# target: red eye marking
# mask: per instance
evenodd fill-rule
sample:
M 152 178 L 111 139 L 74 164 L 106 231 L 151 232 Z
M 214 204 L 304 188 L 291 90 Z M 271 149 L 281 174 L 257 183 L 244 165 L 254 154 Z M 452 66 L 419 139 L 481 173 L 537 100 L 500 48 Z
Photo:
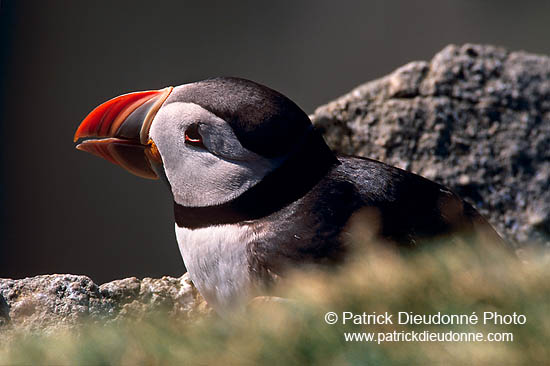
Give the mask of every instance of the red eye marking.
M 199 125 L 196 123 L 194 123 L 189 126 L 185 132 L 185 143 L 189 144 L 196 147 L 205 148 L 202 141 L 202 137 L 199 131 Z
M 187 141 L 197 143 L 201 142 L 201 139 L 199 138 L 194 139 L 190 137 L 186 134 L 185 137 L 185 141 Z

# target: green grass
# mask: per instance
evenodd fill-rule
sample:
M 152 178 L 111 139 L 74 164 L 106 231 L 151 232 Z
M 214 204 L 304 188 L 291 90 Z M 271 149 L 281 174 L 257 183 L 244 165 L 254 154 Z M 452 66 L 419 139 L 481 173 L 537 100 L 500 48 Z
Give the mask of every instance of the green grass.
M 344 268 L 330 273 L 310 271 L 294 274 L 274 292 L 297 300 L 290 302 L 272 302 L 252 307 L 246 315 L 223 320 L 214 316 L 189 323 L 160 314 L 153 314 L 146 320 L 121 322 L 107 325 L 87 324 L 76 330 L 47 334 L 19 334 L 0 348 L 0 364 L 120 364 L 124 365 L 157 364 L 238 364 L 243 365 L 266 364 L 351 364 L 489 364 L 493 365 L 518 364 L 542 365 L 550 363 L 550 258 L 546 252 L 532 250 L 519 260 L 504 251 L 486 247 L 455 244 L 429 247 L 425 250 L 401 256 L 391 251 L 379 248 L 360 254 Z M 422 314 L 476 314 L 480 316 L 488 310 L 502 314 L 520 313 L 528 317 L 525 325 L 484 325 L 481 320 L 478 325 L 380 325 L 326 324 L 323 317 L 327 311 L 363 313 L 388 312 L 396 315 L 400 311 Z M 374 342 L 344 342 L 344 332 L 390 332 L 396 331 L 469 332 L 509 332 L 513 334 L 514 342 L 389 342 L 378 344 Z

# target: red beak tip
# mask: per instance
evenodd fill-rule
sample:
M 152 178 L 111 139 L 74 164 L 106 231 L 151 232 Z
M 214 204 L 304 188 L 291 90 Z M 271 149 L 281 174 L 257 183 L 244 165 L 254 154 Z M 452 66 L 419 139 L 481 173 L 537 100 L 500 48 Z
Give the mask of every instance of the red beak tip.
M 151 179 L 158 178 L 151 165 L 151 161 L 161 161 L 158 152 L 150 152 L 151 147 L 147 145 L 148 132 L 155 115 L 171 93 L 173 86 L 159 90 L 152 90 L 121 95 L 101 104 L 89 113 L 80 124 L 73 137 L 73 142 L 77 143 L 79 139 L 86 138 L 75 146 L 77 150 L 84 151 L 106 160 L 123 168 L 136 175 Z M 142 120 L 129 125 L 138 128 L 129 135 L 134 138 L 125 138 L 127 132 L 121 133 L 118 139 L 117 133 L 123 124 L 131 116 Z M 86 140 L 90 137 L 101 138 L 97 140 Z M 141 107 L 137 114 L 132 114 Z

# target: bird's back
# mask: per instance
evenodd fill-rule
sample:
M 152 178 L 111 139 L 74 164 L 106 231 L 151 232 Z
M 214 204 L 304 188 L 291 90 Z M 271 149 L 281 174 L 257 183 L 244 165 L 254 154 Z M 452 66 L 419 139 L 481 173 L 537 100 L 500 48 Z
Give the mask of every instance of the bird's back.
M 366 237 L 358 239 L 373 240 L 405 248 L 411 248 L 440 239 L 451 240 L 458 238 L 476 238 L 480 234 L 486 239 L 503 244 L 502 240 L 482 216 L 470 205 L 446 187 L 415 174 L 371 159 L 352 157 L 339 157 L 338 162 L 319 182 L 302 197 L 264 219 L 258 220 L 257 227 L 264 235 L 249 246 L 254 255 L 250 255 L 258 268 L 266 267 L 278 273 L 283 267 L 302 264 L 307 262 L 320 263 L 329 263 L 341 261 L 347 253 L 350 236 L 355 233 Z

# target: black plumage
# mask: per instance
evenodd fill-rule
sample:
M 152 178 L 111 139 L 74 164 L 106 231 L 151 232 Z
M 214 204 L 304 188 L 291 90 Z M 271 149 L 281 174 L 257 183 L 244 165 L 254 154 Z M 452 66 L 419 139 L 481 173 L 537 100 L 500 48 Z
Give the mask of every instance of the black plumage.
M 354 157 L 339 157 L 337 163 L 302 197 L 270 215 L 256 221 L 256 225 L 268 228 L 266 235 L 249 244 L 251 268 L 260 273 L 265 270 L 280 274 L 286 266 L 294 267 L 305 263 L 328 264 L 340 263 L 350 251 L 350 219 L 358 213 L 358 219 L 352 224 L 369 227 L 363 228 L 371 235 L 361 244 L 368 245 L 370 240 L 405 249 L 411 249 L 440 239 L 451 241 L 460 238 L 468 240 L 489 240 L 493 242 L 503 244 L 499 236 L 479 213 L 473 207 L 443 186 L 419 176 L 374 160 Z
M 502 243 L 502 239 L 477 211 L 448 188 L 415 174 L 371 159 L 334 156 L 319 133 L 315 130 L 306 114 L 292 101 L 278 92 L 256 83 L 238 78 L 215 78 L 192 84 L 171 97 L 175 100 L 198 104 L 226 121 L 232 128 L 242 145 L 250 150 L 267 157 L 288 155 L 288 160 L 254 187 L 232 201 L 220 205 L 203 207 L 184 207 L 175 203 L 175 219 L 179 227 L 196 228 L 227 224 L 255 225 L 262 234 L 261 238 L 247 244 L 251 271 L 259 273 L 266 270 L 277 274 L 283 267 L 305 263 L 329 263 L 340 262 L 349 250 L 347 238 L 350 218 L 355 214 L 366 213 L 358 224 L 370 226 L 368 230 L 375 239 L 403 248 L 415 248 L 418 244 L 444 237 L 448 240 L 459 237 L 475 238 L 480 233 L 492 241 Z
M 301 110 L 292 100 L 272 89 L 248 80 L 232 77 L 221 77 L 205 80 L 190 84 L 183 89 L 175 90 L 167 102 L 179 102 L 194 103 L 199 105 L 226 121 L 231 127 L 244 147 L 265 157 L 275 157 L 287 154 L 304 137 L 304 133 L 310 128 L 311 123 L 306 113 Z
M 312 263 L 340 263 L 349 251 L 347 238 L 350 218 L 356 214 L 366 212 L 360 225 L 370 225 L 369 230 L 377 240 L 403 248 L 413 248 L 420 244 L 439 238 L 451 239 L 459 237 L 472 238 L 481 233 L 491 240 L 503 243 L 498 235 L 481 215 L 470 205 L 446 187 L 410 172 L 367 158 L 337 156 L 333 154 L 317 131 L 309 124 L 301 141 L 296 141 L 288 160 L 254 187 L 232 201 L 220 205 L 204 207 L 183 207 L 175 202 L 175 219 L 179 227 L 198 228 L 227 224 L 243 224 L 256 226 L 262 237 L 248 244 L 251 272 L 281 273 L 284 267 Z

